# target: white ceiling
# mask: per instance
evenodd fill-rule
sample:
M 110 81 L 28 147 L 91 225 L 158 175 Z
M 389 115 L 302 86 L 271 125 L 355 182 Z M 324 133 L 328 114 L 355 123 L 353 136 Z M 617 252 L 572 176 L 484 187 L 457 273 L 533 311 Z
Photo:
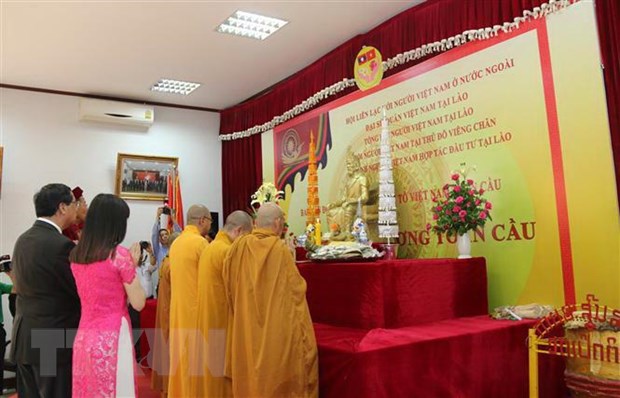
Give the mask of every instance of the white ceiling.
M 0 0 L 1 33 L 0 42 L 0 83 L 5 84 L 147 101 L 220 109 L 235 105 L 298 71 L 356 35 L 365 33 L 385 20 L 425 0 L 393 1 L 380 0 L 368 1 L 225 1 L 20 1 Z M 289 24 L 264 41 L 216 33 L 215 28 L 238 9 L 289 20 Z M 162 77 L 203 83 L 201 87 L 189 96 L 150 92 L 150 87 Z

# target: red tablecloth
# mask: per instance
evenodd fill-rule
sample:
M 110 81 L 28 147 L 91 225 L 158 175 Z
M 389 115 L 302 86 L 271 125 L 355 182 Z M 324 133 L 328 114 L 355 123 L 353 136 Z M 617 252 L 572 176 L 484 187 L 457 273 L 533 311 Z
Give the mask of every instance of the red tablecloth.
M 437 398 L 522 398 L 528 396 L 528 353 L 526 341 L 528 330 L 534 321 L 497 321 L 485 316 L 476 316 L 453 319 L 394 329 L 377 329 L 367 330 L 343 328 L 320 324 L 314 324 L 319 352 L 319 378 L 320 398 L 379 398 L 410 397 Z M 567 396 L 562 382 L 564 366 L 561 358 L 541 355 L 540 360 L 540 397 L 561 398 Z
M 451 397 L 474 398 L 522 398 L 528 394 L 527 331 L 533 321 L 516 322 L 491 320 L 488 316 L 486 265 L 483 257 L 465 260 L 447 259 L 378 261 L 373 263 L 299 263 L 299 268 L 308 285 L 307 298 L 315 329 L 319 353 L 319 385 L 321 398 L 380 398 L 405 397 L 444 398 Z M 563 364 L 555 358 L 541 358 L 541 397 L 563 397 L 565 393 L 562 383 Z
M 396 328 L 462 317 L 488 314 L 486 266 L 485 258 L 474 258 L 469 260 L 446 259 L 406 260 L 394 260 L 359 263 L 298 263 L 300 272 L 307 282 L 307 299 L 313 321 L 331 325 L 364 329 L 377 328 Z

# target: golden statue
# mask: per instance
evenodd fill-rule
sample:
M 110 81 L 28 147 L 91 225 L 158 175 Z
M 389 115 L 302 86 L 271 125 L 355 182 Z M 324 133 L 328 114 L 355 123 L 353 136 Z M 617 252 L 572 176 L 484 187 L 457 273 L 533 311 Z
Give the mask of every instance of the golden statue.
M 359 202 L 362 207 L 369 201 L 369 183 L 367 177 L 361 168 L 359 159 L 349 147 L 346 160 L 347 172 L 347 179 L 340 195 L 340 199 L 327 205 L 328 210 L 326 214 L 328 225 L 332 228 L 341 231 L 338 233 L 332 234 L 331 239 L 337 241 L 348 240 L 352 240 L 351 232 L 353 221 L 354 223 Z

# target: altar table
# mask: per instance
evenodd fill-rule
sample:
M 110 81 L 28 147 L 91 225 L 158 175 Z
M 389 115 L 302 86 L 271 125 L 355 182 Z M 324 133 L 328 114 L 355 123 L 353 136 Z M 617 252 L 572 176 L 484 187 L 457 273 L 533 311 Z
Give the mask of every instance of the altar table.
M 298 263 L 299 270 L 307 283 L 307 299 L 313 321 L 331 325 L 364 329 L 377 328 L 397 328 L 462 317 L 488 314 L 486 265 L 484 257 L 463 260 L 451 259 L 428 259 L 424 260 L 408 259 L 353 263 Z
M 488 316 L 486 264 L 484 258 L 463 259 L 398 260 L 352 263 L 298 263 L 298 267 L 307 284 L 307 299 L 316 334 L 319 356 L 319 386 L 321 398 L 408 398 L 412 397 L 435 398 L 524 398 L 528 392 L 528 354 L 526 341 L 528 329 L 535 321 L 496 321 Z M 541 397 L 565 397 L 565 390 L 562 381 L 563 363 L 556 358 L 541 358 Z

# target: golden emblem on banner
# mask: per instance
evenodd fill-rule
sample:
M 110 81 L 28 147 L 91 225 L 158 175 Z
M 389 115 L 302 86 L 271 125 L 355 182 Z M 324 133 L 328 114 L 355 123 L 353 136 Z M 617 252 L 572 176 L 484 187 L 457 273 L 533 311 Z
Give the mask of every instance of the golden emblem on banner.
M 369 46 L 364 46 L 357 55 L 354 66 L 354 75 L 356 83 L 360 90 L 364 91 L 376 86 L 381 82 L 383 75 L 382 55 L 376 48 Z

